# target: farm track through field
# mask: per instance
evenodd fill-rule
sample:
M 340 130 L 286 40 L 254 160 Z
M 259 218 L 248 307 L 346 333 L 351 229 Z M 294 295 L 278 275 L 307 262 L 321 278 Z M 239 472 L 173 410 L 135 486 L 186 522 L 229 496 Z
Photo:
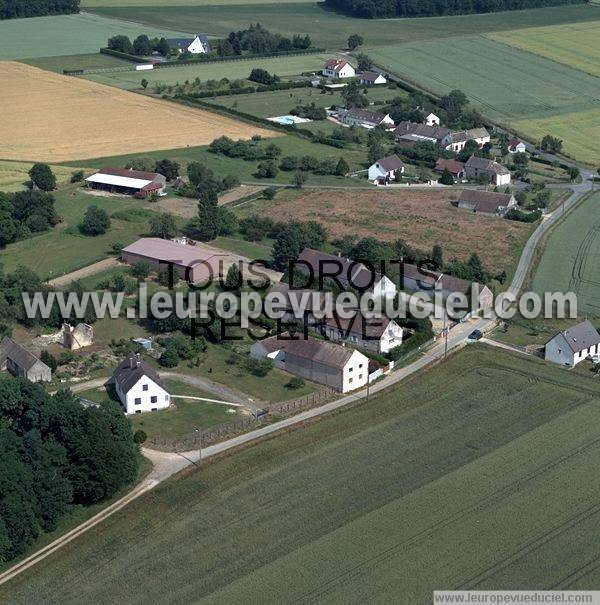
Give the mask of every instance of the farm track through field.
M 569 290 L 578 293 L 582 284 L 585 283 L 600 286 L 600 282 L 595 281 L 585 278 L 587 264 L 589 260 L 589 253 L 600 232 L 600 221 L 596 221 L 592 226 L 583 239 L 577 251 L 574 263 L 572 268 L 571 279 L 569 283 Z
M 332 578 L 317 588 L 292 601 L 295 604 L 310 602 L 323 602 L 323 597 L 340 585 L 365 573 L 371 568 L 391 559 L 402 549 L 415 545 L 431 536 L 440 529 L 447 527 L 478 512 L 494 506 L 517 492 L 526 484 L 534 481 L 544 474 L 573 458 L 600 446 L 600 438 L 596 438 L 570 450 L 551 460 L 541 465 L 527 474 L 488 494 L 467 508 L 441 520 L 404 541 L 398 543 L 356 565 L 352 568 Z M 531 541 L 532 543 L 540 540 L 559 529 L 565 531 L 582 520 L 600 512 L 600 502 L 581 513 L 573 516 L 558 527 Z M 527 544 L 521 548 L 525 549 Z

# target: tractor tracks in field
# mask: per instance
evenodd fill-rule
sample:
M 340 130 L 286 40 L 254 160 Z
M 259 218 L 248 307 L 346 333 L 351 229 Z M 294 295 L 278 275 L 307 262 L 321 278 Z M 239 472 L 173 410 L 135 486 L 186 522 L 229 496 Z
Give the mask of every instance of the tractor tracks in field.
M 350 580 L 365 574 L 368 570 L 394 558 L 401 551 L 407 549 L 432 536 L 440 530 L 496 505 L 521 490 L 524 486 L 537 480 L 542 476 L 568 461 L 594 449 L 600 447 L 600 438 L 596 438 L 570 450 L 539 466 L 523 476 L 500 488 L 484 496 L 470 506 L 442 519 L 407 539 L 397 543 L 357 564 L 351 568 L 322 583 L 319 587 L 290 602 L 294 604 L 322 602 L 323 598 L 341 585 L 345 584 Z M 559 525 L 522 545 L 506 559 L 485 570 L 465 582 L 466 585 L 493 571 L 507 565 L 515 559 L 522 557 L 527 549 L 534 550 L 541 544 L 571 528 L 588 518 L 600 513 L 600 502 L 569 518 Z

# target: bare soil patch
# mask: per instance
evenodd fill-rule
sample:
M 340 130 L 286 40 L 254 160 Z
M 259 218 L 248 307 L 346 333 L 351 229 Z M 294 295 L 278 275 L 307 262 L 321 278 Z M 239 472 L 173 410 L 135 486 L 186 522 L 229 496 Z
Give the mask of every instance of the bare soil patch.
M 458 198 L 458 190 L 437 190 L 433 191 L 413 190 L 391 191 L 313 190 L 299 197 L 283 198 L 259 212 L 277 220 L 316 220 L 327 228 L 332 237 L 351 235 L 357 238 L 371 236 L 390 242 L 400 238 L 418 249 L 431 250 L 432 246 L 439 243 L 443 247 L 445 259 L 467 259 L 472 252 L 476 252 L 487 267 L 494 270 L 505 269 L 518 254 L 530 231 L 530 226 L 492 216 L 474 213 L 454 207 L 451 202 Z
M 0 62 L 0 106 L 4 109 L 0 126 L 0 157 L 5 159 L 58 162 L 207 144 L 222 134 L 238 139 L 258 134 L 264 137 L 274 136 L 274 132 L 262 129 L 213 113 L 117 89 L 93 82 L 42 70 L 25 64 L 13 62 Z

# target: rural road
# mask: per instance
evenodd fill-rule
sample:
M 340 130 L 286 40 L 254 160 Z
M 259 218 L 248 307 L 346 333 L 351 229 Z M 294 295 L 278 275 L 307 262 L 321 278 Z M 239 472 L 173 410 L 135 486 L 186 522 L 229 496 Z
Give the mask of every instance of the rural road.
M 421 357 L 408 365 L 393 372 L 371 386 L 368 393 L 365 389 L 267 426 L 257 429 L 203 449 L 179 453 L 163 453 L 143 448 L 143 453 L 155 465 L 150 474 L 128 494 L 73 530 L 9 569 L 0 575 L 0 584 L 4 583 L 37 563 L 99 523 L 160 483 L 191 465 L 264 437 L 363 400 L 412 376 L 421 370 L 443 359 L 446 353 L 465 345 L 467 336 L 474 328 L 485 332 L 495 325 L 495 319 L 477 318 L 458 325 L 450 331 L 446 344 L 443 339 L 425 351 Z M 592 190 L 591 174 L 589 170 L 581 168 L 583 183 L 572 186 L 572 193 L 562 206 L 546 216 L 530 237 L 524 248 L 514 276 L 508 290 L 516 296 L 523 286 L 533 258 L 533 254 L 543 235 L 554 225 L 587 193 Z
M 116 257 L 111 257 L 80 269 L 52 279 L 46 283 L 51 286 L 58 287 L 67 285 L 73 282 L 115 267 L 121 264 Z

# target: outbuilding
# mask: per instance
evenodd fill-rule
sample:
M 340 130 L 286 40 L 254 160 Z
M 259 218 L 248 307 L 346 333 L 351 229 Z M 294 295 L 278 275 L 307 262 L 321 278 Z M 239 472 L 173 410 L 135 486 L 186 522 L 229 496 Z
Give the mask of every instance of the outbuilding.
M 158 173 L 139 171 L 130 169 L 108 168 L 104 168 L 85 179 L 86 185 L 91 189 L 101 190 L 109 192 L 130 195 L 140 198 L 145 198 L 154 195 L 163 195 L 166 185 L 166 177 Z
M 24 378 L 32 382 L 50 382 L 52 379 L 52 373 L 51 368 L 23 347 L 15 342 L 11 338 L 5 337 L 0 344 L 0 371 L 7 371 L 17 378 Z

